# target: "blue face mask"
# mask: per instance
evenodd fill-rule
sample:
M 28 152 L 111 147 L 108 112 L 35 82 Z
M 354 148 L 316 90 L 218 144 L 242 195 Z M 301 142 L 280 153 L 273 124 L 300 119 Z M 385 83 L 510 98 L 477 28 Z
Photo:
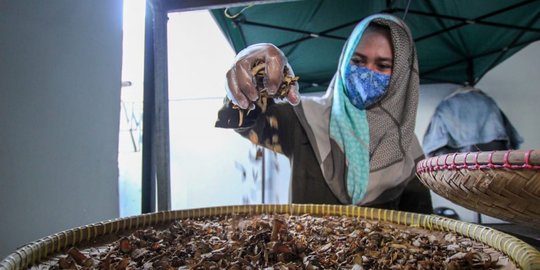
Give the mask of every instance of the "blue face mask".
M 365 109 L 380 100 L 381 97 L 386 93 L 390 80 L 390 75 L 379 73 L 371 70 L 367 68 L 351 64 L 346 70 L 345 79 L 346 77 L 346 87 L 347 95 L 352 104 L 359 109 Z

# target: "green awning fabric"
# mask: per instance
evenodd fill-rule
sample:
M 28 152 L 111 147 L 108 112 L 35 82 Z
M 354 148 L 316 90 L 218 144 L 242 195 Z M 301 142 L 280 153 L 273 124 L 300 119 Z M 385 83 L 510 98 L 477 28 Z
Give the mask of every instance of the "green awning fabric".
M 357 22 L 369 15 L 380 12 L 391 13 L 405 19 L 411 30 L 417 46 L 421 83 L 425 84 L 442 82 L 474 85 L 491 69 L 527 45 L 540 39 L 540 0 L 458 0 L 448 1 L 432 0 L 428 1 L 336 0 L 307 0 L 255 5 L 247 7 L 239 7 L 211 10 L 212 14 L 231 44 L 237 52 L 251 44 L 265 42 L 273 43 L 282 49 L 287 56 L 296 74 L 300 76 L 301 92 L 305 93 L 324 90 L 335 72 L 343 44 Z

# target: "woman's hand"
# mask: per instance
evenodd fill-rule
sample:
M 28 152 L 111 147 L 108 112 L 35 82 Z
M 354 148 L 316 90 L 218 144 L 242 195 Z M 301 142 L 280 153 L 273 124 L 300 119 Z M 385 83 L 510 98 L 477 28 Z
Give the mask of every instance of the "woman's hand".
M 288 64 L 287 59 L 281 50 L 272 44 L 264 43 L 252 45 L 241 51 L 236 57 L 234 65 L 226 74 L 227 80 L 226 89 L 228 98 L 235 104 L 242 109 L 247 109 L 252 107 L 253 102 L 257 101 L 260 97 L 261 91 L 264 89 L 269 97 L 281 96 L 280 88 L 284 82 L 284 77 L 294 78 L 295 77 L 291 67 Z M 295 81 L 289 85 L 289 89 L 284 97 L 293 105 L 297 105 L 300 100 L 298 89 L 298 83 Z M 257 87 L 257 81 L 253 72 L 253 68 L 264 62 L 264 76 L 262 80 L 263 87 Z

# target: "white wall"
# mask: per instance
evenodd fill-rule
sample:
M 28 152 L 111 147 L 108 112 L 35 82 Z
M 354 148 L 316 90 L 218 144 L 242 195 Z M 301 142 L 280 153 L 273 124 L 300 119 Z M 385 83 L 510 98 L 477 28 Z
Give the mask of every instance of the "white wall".
M 486 74 L 476 86 L 494 99 L 524 139 L 521 149 L 540 149 L 540 128 L 538 128 L 538 115 L 540 115 L 540 80 L 540 63 L 540 42 L 536 41 L 512 56 Z M 445 84 L 443 85 L 425 85 L 421 87 L 416 129 L 416 133 L 421 142 L 437 104 L 459 86 Z M 458 211 L 463 221 L 476 222 L 476 213 L 455 205 L 439 196 L 433 196 L 434 207 L 447 206 Z M 482 215 L 482 222 L 488 223 L 499 221 Z
M 62 230 L 116 217 L 118 216 L 118 169 L 117 164 L 120 99 L 122 31 L 122 0 L 0 0 L 0 258 L 3 258 L 19 246 Z
M 521 149 L 540 149 L 540 129 L 538 125 L 538 117 L 540 114 L 540 41 L 531 44 L 495 68 L 484 77 L 476 86 L 483 90 L 495 100 L 524 139 Z

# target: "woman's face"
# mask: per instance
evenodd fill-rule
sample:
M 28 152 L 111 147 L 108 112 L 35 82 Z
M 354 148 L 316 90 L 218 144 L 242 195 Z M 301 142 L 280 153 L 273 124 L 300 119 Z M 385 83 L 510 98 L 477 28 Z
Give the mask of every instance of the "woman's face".
M 371 31 L 367 30 L 363 35 L 358 46 L 355 51 L 351 59 L 351 64 L 365 67 L 373 71 L 388 75 L 392 75 L 393 54 L 390 36 L 386 34 L 376 31 Z

